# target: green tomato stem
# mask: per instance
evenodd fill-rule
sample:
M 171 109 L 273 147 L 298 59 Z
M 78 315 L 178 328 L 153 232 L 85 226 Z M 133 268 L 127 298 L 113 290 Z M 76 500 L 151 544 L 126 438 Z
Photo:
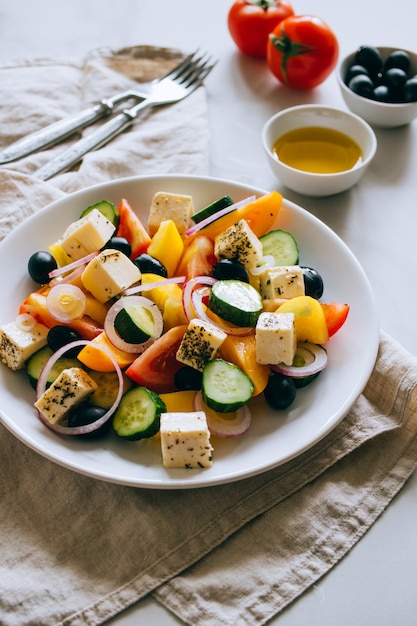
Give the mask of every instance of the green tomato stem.
M 274 7 L 277 4 L 275 0 L 246 0 L 246 3 L 255 6 L 259 7 L 266 11 L 270 8 Z
M 271 33 L 269 37 L 272 44 L 276 49 L 282 53 L 283 57 L 282 56 L 281 68 L 284 80 L 287 84 L 287 64 L 290 58 L 313 52 L 316 48 L 307 44 L 293 42 L 282 29 L 280 37 Z

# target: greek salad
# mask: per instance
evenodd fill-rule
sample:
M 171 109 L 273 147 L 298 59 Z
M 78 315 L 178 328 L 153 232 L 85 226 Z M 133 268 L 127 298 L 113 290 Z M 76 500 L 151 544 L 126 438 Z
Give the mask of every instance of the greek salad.
M 227 195 L 197 210 L 190 195 L 160 191 L 153 196 L 146 224 L 125 198 L 116 205 L 104 199 L 85 209 L 46 250 L 38 250 L 28 259 L 27 268 L 35 287 L 20 304 L 14 319 L 0 325 L 0 357 L 4 365 L 15 371 L 24 370 L 34 390 L 34 406 L 38 419 L 60 436 L 99 437 L 116 436 L 126 440 L 156 439 L 164 467 L 208 468 L 214 463 L 216 438 L 242 437 L 251 426 L 251 399 L 262 395 L 272 410 L 283 411 L 295 402 L 299 389 L 315 382 L 328 363 L 326 344 L 345 322 L 349 312 L 348 303 L 322 301 L 324 285 L 318 269 L 302 265 L 297 241 L 291 233 L 276 227 L 283 196 L 276 191 L 237 202 Z

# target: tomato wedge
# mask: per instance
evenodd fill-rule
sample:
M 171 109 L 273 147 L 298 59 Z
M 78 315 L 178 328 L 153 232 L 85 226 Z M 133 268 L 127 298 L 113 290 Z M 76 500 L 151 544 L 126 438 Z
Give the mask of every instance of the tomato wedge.
M 126 370 L 126 375 L 138 384 L 144 386 L 157 393 L 166 393 L 176 390 L 175 381 L 175 374 L 184 365 L 176 360 L 176 354 L 186 329 L 188 325 L 184 324 L 172 328 L 165 333 L 140 355 L 135 360 Z
M 211 276 L 213 266 L 217 260 L 214 254 L 214 243 L 212 239 L 204 235 L 197 234 L 188 244 L 184 251 L 176 272 L 180 276 L 186 276 L 186 281 L 201 275 L 207 276 Z
M 335 302 L 329 303 L 320 303 L 324 313 L 329 335 L 330 338 L 333 335 L 342 327 L 346 320 L 350 309 L 350 306 L 347 304 Z
M 131 255 L 131 259 L 135 259 L 140 254 L 146 252 L 151 241 L 151 237 L 139 218 L 134 211 L 126 199 L 122 199 L 119 204 L 118 211 L 120 220 L 117 235 L 126 239 L 130 243 L 132 250 Z

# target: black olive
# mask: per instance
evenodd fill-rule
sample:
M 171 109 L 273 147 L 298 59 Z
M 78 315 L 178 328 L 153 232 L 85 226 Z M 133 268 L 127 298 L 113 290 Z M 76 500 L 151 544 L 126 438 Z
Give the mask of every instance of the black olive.
M 50 280 L 49 273 L 57 268 L 57 263 L 55 259 L 49 251 L 37 251 L 29 257 L 28 266 L 28 272 L 33 281 L 41 285 L 47 284 Z
M 380 52 L 376 48 L 369 46 L 361 46 L 356 53 L 354 63 L 364 66 L 368 71 L 370 75 L 375 76 L 382 70 L 383 64 L 382 58 Z
M 230 259 L 221 259 L 214 265 L 212 275 L 213 273 L 213 277 L 219 280 L 239 280 L 243 282 L 249 283 L 249 277 L 247 272 L 244 266 L 240 263 L 236 261 Z
M 353 77 L 349 82 L 348 86 L 352 91 L 361 96 L 368 98 L 372 96 L 373 91 L 374 87 L 373 82 L 370 77 L 364 74 Z
M 381 84 L 377 86 L 376 86 L 373 92 L 373 96 L 375 100 L 382 102 L 389 102 L 390 100 L 390 92 L 387 86 L 382 84 Z
M 139 269 L 143 273 L 152 273 L 167 278 L 168 274 L 166 267 L 157 259 L 146 253 L 143 253 L 134 259 L 133 262 Z
M 102 417 L 106 413 L 106 409 L 98 406 L 86 404 L 82 404 L 72 410 L 68 418 L 68 427 L 75 427 L 87 425 L 95 422 Z M 82 435 L 84 437 L 88 437 L 92 438 L 101 436 L 109 432 L 111 425 L 111 420 L 109 419 L 99 428 L 89 433 Z
M 81 339 L 80 334 L 76 331 L 68 326 L 58 325 L 50 329 L 47 336 L 47 342 L 52 351 L 54 352 L 64 346 Z M 76 357 L 82 348 L 83 346 L 73 348 L 67 351 L 64 356 L 71 358 Z
M 399 68 L 407 73 L 410 68 L 410 58 L 407 52 L 400 50 L 396 50 L 391 52 L 387 58 L 384 63 L 384 70 L 392 68 Z
M 417 101 L 417 75 L 416 75 L 406 81 L 404 85 L 403 92 L 403 97 L 405 102 L 412 102 Z
M 304 266 L 301 267 L 303 274 L 305 290 L 305 295 L 310 296 L 316 299 L 320 299 L 323 294 L 324 287 L 323 280 L 320 274 L 315 269 Z
M 383 81 L 388 87 L 392 91 L 396 92 L 401 90 L 407 79 L 407 74 L 402 69 L 398 68 L 390 68 L 384 72 L 383 77 Z
M 348 85 L 351 79 L 355 76 L 363 74 L 364 75 L 368 75 L 369 77 L 369 73 L 367 69 L 360 65 L 356 64 L 351 66 L 347 69 L 345 76 L 345 83 Z
M 270 407 L 275 410 L 281 410 L 290 406 L 296 398 L 296 388 L 292 379 L 277 372 L 271 375 L 264 391 L 264 397 Z
M 117 250 L 121 252 L 126 256 L 130 258 L 132 250 L 130 244 L 126 238 L 122 237 L 115 236 L 110 239 L 105 245 L 102 249 L 113 249 Z
M 175 373 L 174 380 L 176 388 L 180 391 L 193 390 L 197 390 L 201 389 L 202 373 L 194 368 L 187 366 L 182 367 Z

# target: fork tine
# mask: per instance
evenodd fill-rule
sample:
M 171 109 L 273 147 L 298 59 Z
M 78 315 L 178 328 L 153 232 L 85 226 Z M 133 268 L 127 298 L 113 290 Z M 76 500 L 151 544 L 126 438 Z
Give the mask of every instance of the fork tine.
M 197 58 L 196 58 L 185 68 L 180 72 L 175 80 L 181 85 L 187 88 L 197 81 L 202 81 L 215 66 L 215 62 L 212 61 L 210 57 L 206 57 L 203 55 Z
M 166 74 L 162 77 L 163 79 L 167 78 L 176 79 L 181 73 L 187 69 L 192 61 L 193 57 L 197 54 L 198 50 L 197 50 L 192 53 L 188 55 L 177 65 L 173 68 Z

